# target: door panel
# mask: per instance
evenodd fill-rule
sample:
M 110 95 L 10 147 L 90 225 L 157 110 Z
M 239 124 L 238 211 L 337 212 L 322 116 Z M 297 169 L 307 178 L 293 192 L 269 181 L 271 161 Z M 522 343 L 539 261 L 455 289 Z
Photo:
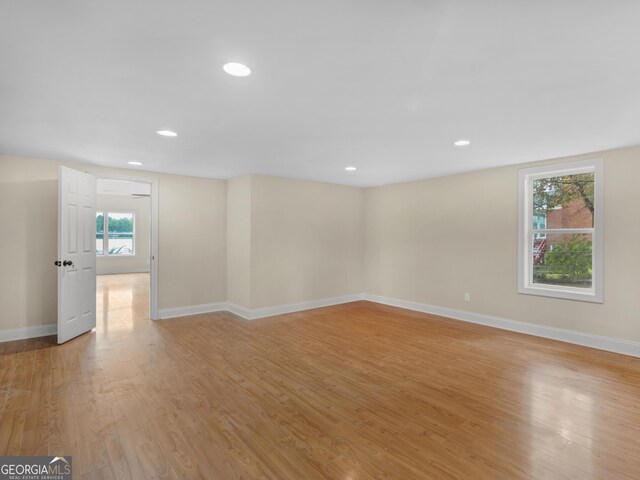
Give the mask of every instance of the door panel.
M 63 343 L 94 328 L 96 324 L 96 256 L 95 252 L 96 212 L 96 180 L 94 176 L 61 166 L 59 172 L 58 264 L 58 335 L 58 343 Z

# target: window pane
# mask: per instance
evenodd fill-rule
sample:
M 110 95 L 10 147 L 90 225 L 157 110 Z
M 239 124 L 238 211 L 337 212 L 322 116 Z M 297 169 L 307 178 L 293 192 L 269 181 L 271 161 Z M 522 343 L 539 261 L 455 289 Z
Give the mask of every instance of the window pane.
M 592 284 L 592 234 L 573 235 L 569 234 L 547 234 L 545 239 L 534 236 L 533 243 L 533 283 L 584 288 L 591 288 Z
M 108 213 L 108 255 L 130 255 L 134 253 L 133 234 L 133 213 L 120 214 Z
M 560 228 L 593 228 L 594 210 L 594 172 L 574 175 L 547 177 L 533 181 L 533 223 L 532 228 L 536 229 L 543 228 L 553 229 Z
M 96 212 L 96 255 L 102 255 L 104 254 L 103 250 L 104 246 L 103 242 L 104 234 L 104 216 L 102 212 Z

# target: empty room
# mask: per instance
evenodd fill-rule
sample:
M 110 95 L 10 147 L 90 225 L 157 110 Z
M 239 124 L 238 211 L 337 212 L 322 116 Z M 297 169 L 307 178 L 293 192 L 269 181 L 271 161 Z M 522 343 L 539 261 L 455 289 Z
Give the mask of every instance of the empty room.
M 634 0 L 414 0 L 232 1 L 210 0 L 58 1 L 0 0 L 0 383 L 0 480 L 177 479 L 239 479 L 638 480 L 640 475 L 640 1 Z

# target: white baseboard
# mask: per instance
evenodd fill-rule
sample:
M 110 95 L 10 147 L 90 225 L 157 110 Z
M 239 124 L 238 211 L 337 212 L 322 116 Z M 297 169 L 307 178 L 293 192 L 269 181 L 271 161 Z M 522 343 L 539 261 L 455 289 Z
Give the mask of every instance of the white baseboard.
M 252 310 L 238 305 L 227 301 L 227 306 L 226 310 L 230 312 L 247 320 L 254 319 L 252 316 Z
M 640 357 L 640 343 L 631 341 L 596 335 L 571 330 L 539 325 L 470 312 L 435 306 L 409 301 L 369 294 L 363 294 L 363 300 L 440 316 L 463 321 L 546 338 L 631 356 Z
M 247 320 L 254 320 L 282 314 L 292 313 L 317 308 L 353 302 L 364 299 L 362 294 L 356 294 L 310 301 L 256 309 L 249 309 L 230 302 L 222 302 L 193 306 L 159 310 L 159 318 L 163 319 L 191 315 L 221 311 L 228 311 Z
M 57 335 L 57 324 L 51 324 L 47 325 L 24 327 L 16 329 L 6 330 L 0 330 L 0 343 L 3 342 L 33 338 L 53 335 Z
M 255 309 L 248 309 L 229 302 L 220 302 L 158 310 L 158 319 L 166 319 L 213 312 L 228 311 L 248 320 L 253 320 L 278 315 L 351 302 L 364 299 L 362 294 L 356 294 L 285 305 Z M 52 335 L 57 333 L 57 324 L 29 327 L 12 330 L 0 330 L 0 342 Z
M 363 300 L 440 316 L 448 318 L 502 329 L 546 338 L 636 357 L 640 357 L 640 343 L 565 329 L 539 325 L 465 311 L 376 295 L 368 294 L 356 294 L 286 305 L 254 309 L 250 309 L 227 302 L 222 302 L 215 304 L 164 310 L 160 311 L 160 318 L 169 318 L 173 317 L 226 310 L 248 320 L 254 320 L 267 317 L 311 309 Z
M 99 275 L 128 274 L 131 273 L 149 273 L 150 271 L 148 267 L 144 268 L 110 268 L 97 270 L 96 274 Z
M 292 304 L 288 304 L 271 307 L 253 309 L 249 309 L 229 303 L 229 311 L 248 320 L 254 320 L 273 316 L 329 306 L 353 302 L 363 299 L 363 294 L 354 294 L 337 297 L 333 297 Z
M 159 310 L 159 318 L 163 319 L 221 311 L 228 311 L 248 320 L 254 320 L 272 316 L 364 300 L 414 311 L 436 315 L 448 318 L 551 339 L 640 358 L 640 343 L 636 342 L 552 327 L 539 325 L 465 311 L 376 295 L 368 294 L 356 294 L 265 308 L 249 309 L 227 302 L 221 302 Z M 54 335 L 57 333 L 57 323 L 41 326 L 26 327 L 9 330 L 0 330 L 0 342 Z
M 227 302 L 216 302 L 218 303 L 203 304 L 199 305 L 164 309 L 158 310 L 158 318 L 163 319 L 179 317 L 198 314 L 215 312 L 228 310 L 228 306 Z

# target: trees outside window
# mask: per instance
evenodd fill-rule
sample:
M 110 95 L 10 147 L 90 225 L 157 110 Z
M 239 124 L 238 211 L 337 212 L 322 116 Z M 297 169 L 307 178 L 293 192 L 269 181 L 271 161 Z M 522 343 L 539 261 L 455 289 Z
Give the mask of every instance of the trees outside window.
M 601 178 L 602 161 L 590 161 L 520 170 L 519 292 L 590 301 L 602 301 L 602 230 L 601 226 L 602 196 Z
M 96 217 L 96 254 L 110 256 L 135 255 L 135 215 L 130 213 L 97 212 Z

